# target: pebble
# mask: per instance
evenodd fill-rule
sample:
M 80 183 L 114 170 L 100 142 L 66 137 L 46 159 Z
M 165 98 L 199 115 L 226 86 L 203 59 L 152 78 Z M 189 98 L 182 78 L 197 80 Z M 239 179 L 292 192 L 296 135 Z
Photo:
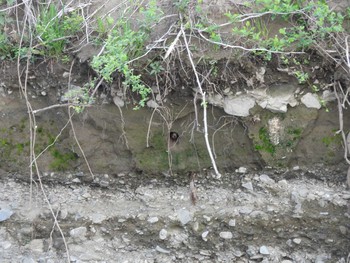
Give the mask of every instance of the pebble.
M 249 214 L 254 210 L 250 207 L 244 206 L 245 207 L 241 207 L 239 210 L 239 213 L 244 214 Z
M 165 240 L 167 237 L 168 233 L 166 229 L 161 229 L 159 233 L 159 237 L 161 240 Z
M 94 213 L 91 217 L 92 222 L 95 224 L 100 224 L 107 219 L 106 215 L 98 213 Z
M 346 235 L 347 231 L 346 227 L 344 226 L 339 226 L 340 232 L 344 235 Z
M 30 241 L 25 247 L 35 252 L 42 253 L 44 250 L 44 240 L 42 239 L 34 239 Z
M 158 103 L 153 100 L 148 100 L 150 101 L 147 101 L 146 105 L 150 108 L 154 108 L 154 109 L 159 107 Z
M 244 183 L 243 182 L 242 187 L 247 189 L 251 191 L 255 190 L 253 189 L 253 185 L 252 182 L 246 182 L 248 183 Z
M 232 232 L 226 231 L 222 231 L 224 232 L 220 232 L 220 234 L 219 234 L 221 238 L 226 239 L 232 239 L 233 237 L 233 236 Z
M 192 227 L 192 228 L 196 233 L 199 229 L 199 223 L 198 222 L 194 222 L 193 226 Z
M 75 183 L 80 183 L 82 181 L 78 178 L 75 178 L 71 181 Z
M 281 261 L 281 263 L 293 263 L 293 261 L 289 260 L 285 260 Z
M 59 216 L 60 214 L 60 219 L 64 219 L 67 218 L 68 214 L 68 210 L 64 208 L 64 209 L 61 210 Z
M 70 74 L 69 72 L 64 72 L 62 76 L 64 77 L 62 78 L 67 78 L 71 75 Z
M 294 238 L 293 241 L 295 244 L 300 244 L 302 240 L 299 238 Z
M 0 243 L 0 246 L 4 249 L 6 250 L 7 249 L 11 247 L 12 246 L 11 242 L 7 241 L 4 241 Z
M 24 256 L 21 260 L 20 262 L 23 263 L 36 263 L 36 259 L 35 261 L 32 257 L 28 256 Z
M 107 188 L 109 186 L 109 182 L 105 180 L 101 180 L 99 184 L 102 188 L 103 187 Z
M 181 224 L 185 225 L 192 220 L 192 218 L 190 212 L 186 209 L 179 209 L 177 212 L 177 214 L 178 218 L 181 223 Z
M 152 224 L 158 222 L 159 221 L 158 217 L 149 217 L 147 221 Z
M 82 197 L 86 199 L 91 198 L 91 194 L 87 192 L 86 192 L 82 194 Z
M 4 221 L 8 219 L 12 216 L 13 212 L 12 210 L 6 209 L 1 209 L 0 212 L 0 222 Z
M 261 174 L 259 178 L 261 182 L 266 184 L 270 185 L 275 183 L 276 182 L 267 175 L 265 174 Z
M 233 255 L 236 257 L 242 257 L 244 254 L 242 251 L 238 250 L 233 250 Z
M 265 255 L 269 255 L 270 253 L 267 247 L 265 246 L 261 246 L 259 250 L 260 254 Z
M 247 168 L 245 167 L 240 167 L 235 171 L 242 174 L 243 174 L 247 172 Z
M 73 229 L 69 232 L 71 237 L 75 238 L 79 238 L 81 239 L 85 237 L 87 230 L 87 228 L 85 227 L 79 227 L 74 229 Z
M 228 224 L 230 225 L 228 226 L 235 227 L 236 225 L 236 220 L 234 219 L 230 219 Z
M 279 181 L 278 180 L 278 185 L 283 188 L 287 187 L 288 185 L 288 184 L 287 180 L 283 179 Z
M 208 215 L 203 215 L 203 218 L 208 222 L 212 221 L 211 220 L 211 217 L 207 216 Z
M 204 231 L 201 236 L 203 237 L 201 238 L 205 241 L 209 240 L 207 238 L 207 237 L 209 233 L 209 231 Z
M 156 251 L 160 252 L 161 253 L 169 254 L 171 252 L 168 250 L 164 249 L 161 247 L 157 245 L 156 247 Z
M 113 98 L 113 103 L 118 107 L 123 107 L 125 103 L 124 102 L 120 97 L 116 96 L 114 97 Z

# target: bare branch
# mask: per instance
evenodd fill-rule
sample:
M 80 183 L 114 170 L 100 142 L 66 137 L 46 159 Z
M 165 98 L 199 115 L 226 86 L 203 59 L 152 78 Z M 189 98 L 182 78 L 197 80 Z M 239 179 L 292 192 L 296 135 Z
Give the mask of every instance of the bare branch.
M 204 135 L 208 153 L 210 157 L 214 170 L 218 178 L 222 177 L 221 176 L 221 175 L 217 168 L 215 160 L 213 156 L 208 137 L 207 115 L 207 108 L 206 101 L 205 97 L 206 95 L 202 88 L 200 79 L 193 61 L 191 52 L 190 51 L 186 35 L 185 33 L 183 24 L 181 24 L 181 30 L 186 47 L 187 52 L 193 71 L 195 75 L 199 91 L 202 97 L 203 115 Z

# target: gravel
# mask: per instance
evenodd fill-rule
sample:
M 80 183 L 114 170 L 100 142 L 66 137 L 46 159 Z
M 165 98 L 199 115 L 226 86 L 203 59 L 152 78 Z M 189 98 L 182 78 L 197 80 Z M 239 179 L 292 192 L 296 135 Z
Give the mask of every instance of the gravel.
M 271 263 L 310 262 L 346 262 L 350 247 L 348 208 L 350 199 L 350 193 L 343 185 L 331 184 L 321 181 L 300 178 L 291 180 L 279 178 L 270 171 L 260 173 L 228 174 L 215 181 L 209 177 L 197 177 L 197 187 L 198 201 L 195 206 L 190 202 L 189 185 L 178 178 L 167 177 L 164 181 L 160 179 L 147 181 L 125 175 L 116 177 L 101 175 L 97 182 L 109 179 L 109 187 L 91 187 L 83 182 L 79 184 L 68 184 L 56 183 L 44 184 L 44 188 L 65 237 L 64 240 L 57 228 L 40 189 L 33 187 L 32 204 L 29 210 L 29 184 L 9 177 L 0 179 L 0 188 L 2 192 L 0 199 L 0 217 L 3 221 L 0 225 L 0 262 L 67 262 L 65 242 L 69 248 L 70 258 L 73 262 L 115 262 L 115 258 L 122 262 L 267 262 Z M 251 182 L 253 192 L 242 185 Z M 123 184 L 117 183 L 123 177 Z M 302 173 L 301 169 L 294 172 Z

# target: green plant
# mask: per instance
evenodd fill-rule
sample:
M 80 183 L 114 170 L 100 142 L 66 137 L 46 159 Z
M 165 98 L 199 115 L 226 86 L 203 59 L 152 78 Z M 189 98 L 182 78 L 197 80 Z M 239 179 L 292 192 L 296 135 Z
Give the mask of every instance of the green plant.
M 316 93 L 320 91 L 320 88 L 316 85 L 315 84 L 311 86 L 311 88 L 313 92 L 314 93 L 316 94 L 320 103 L 323 108 L 325 108 L 325 111 L 328 112 L 329 112 L 329 107 L 328 109 L 327 104 L 325 100 L 320 97 L 320 96 Z
M 64 50 L 69 38 L 74 34 L 81 30 L 81 24 L 84 18 L 75 12 L 65 14 L 63 9 L 63 15 L 60 15 L 55 5 L 51 4 L 47 9 L 42 9 L 36 24 L 36 34 L 41 43 L 41 46 L 47 51 L 44 53 L 50 56 L 59 56 Z
M 11 16 L 9 16 L 4 12 L 0 12 L 0 58 L 3 60 L 7 58 L 7 59 L 11 59 L 14 57 L 15 45 L 11 39 L 9 30 L 11 27 L 11 23 L 15 22 L 14 21 Z M 14 1 L 7 1 L 7 5 L 8 7 L 12 5 Z
M 256 144 L 255 147 L 256 150 L 266 151 L 272 155 L 274 155 L 276 151 L 276 146 L 271 142 L 268 131 L 265 127 L 263 127 L 259 129 L 259 139 L 260 143 Z
M 87 83 L 83 88 L 81 88 L 77 86 L 70 87 L 65 93 L 62 97 L 63 100 L 73 104 L 73 108 L 77 113 L 81 113 L 84 109 L 86 105 L 91 104 L 93 103 L 93 99 L 90 95 L 90 93 L 91 83 Z
M 108 16 L 104 19 L 99 17 L 97 19 L 97 26 L 96 30 L 99 35 L 99 38 L 104 38 L 108 32 L 109 32 L 111 28 L 114 23 L 114 19 L 112 17 Z
M 164 72 L 164 69 L 160 63 L 159 61 L 153 61 L 155 62 L 151 62 L 149 65 L 149 66 L 151 70 L 149 71 L 151 75 L 156 75 L 162 72 L 163 70 Z
M 344 31 L 343 24 L 344 16 L 331 10 L 326 2 L 319 0 L 315 1 L 273 0 L 259 0 L 249 4 L 253 12 L 262 14 L 259 16 L 253 16 L 248 21 L 244 15 L 227 13 L 226 15 L 233 25 L 233 34 L 245 38 L 245 45 L 250 45 L 254 44 L 268 49 L 272 51 L 305 50 L 315 44 L 324 44 L 326 46 L 332 35 Z M 281 18 L 291 25 L 287 27 L 280 27 L 278 35 L 273 36 L 269 36 L 268 26 L 262 17 L 269 15 L 273 19 Z M 245 21 L 242 25 L 241 20 Z
M 299 84 L 303 84 L 307 82 L 309 78 L 309 77 L 308 73 L 307 73 L 300 71 L 294 71 L 293 73 L 298 80 Z
M 107 82 L 111 82 L 113 73 L 117 71 L 124 77 L 123 85 L 127 88 L 131 87 L 132 91 L 138 93 L 141 98 L 139 102 L 139 106 L 144 106 L 149 94 L 152 91 L 142 83 L 140 75 L 134 73 L 134 71 L 131 67 L 129 61 L 139 56 L 140 56 L 143 51 L 145 42 L 148 38 L 150 32 L 149 29 L 152 25 L 160 19 L 161 10 L 159 10 L 155 0 L 149 2 L 148 8 L 139 10 L 144 19 L 143 23 L 138 30 L 134 30 L 128 22 L 123 18 L 118 21 L 116 25 L 116 29 L 111 32 L 106 41 L 104 51 L 101 55 L 94 57 L 91 65 L 96 72 Z
M 185 12 L 187 9 L 189 4 L 189 0 L 179 0 L 175 2 L 174 1 L 174 6 L 178 9 L 180 13 L 185 13 Z
M 60 151 L 55 148 L 54 147 L 51 151 L 51 154 L 54 159 L 53 160 L 50 164 L 49 167 L 54 170 L 59 171 L 64 171 L 68 169 L 69 167 L 70 162 L 75 160 L 79 158 L 78 157 L 76 153 L 70 151 L 65 153 L 60 152 Z

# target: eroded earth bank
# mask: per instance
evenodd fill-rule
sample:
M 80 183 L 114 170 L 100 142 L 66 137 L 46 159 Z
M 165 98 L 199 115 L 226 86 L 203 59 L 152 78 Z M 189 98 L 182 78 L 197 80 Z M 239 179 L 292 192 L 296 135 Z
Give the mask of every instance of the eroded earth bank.
M 67 262 L 66 241 L 71 262 L 284 262 L 348 262 L 350 249 L 349 226 L 349 208 L 350 192 L 345 189 L 343 172 L 341 168 L 328 169 L 323 166 L 307 170 L 296 167 L 290 170 L 273 170 L 257 171 L 240 169 L 233 173 L 227 173 L 217 180 L 209 173 L 196 176 L 197 202 L 194 206 L 190 199 L 189 180 L 187 176 L 168 177 L 164 176 L 153 177 L 141 176 L 134 173 L 111 175 L 106 174 L 98 176 L 93 180 L 89 176 L 81 173 L 57 174 L 45 174 L 43 178 L 46 197 L 42 193 L 39 184 L 34 184 L 32 192 L 28 183 L 19 179 L 14 175 L 2 175 L 0 186 L 2 190 L 0 204 L 1 208 L 0 243 L 0 262 Z M 54 222 L 45 200 L 49 200 L 60 227 L 65 237 L 64 241 Z

